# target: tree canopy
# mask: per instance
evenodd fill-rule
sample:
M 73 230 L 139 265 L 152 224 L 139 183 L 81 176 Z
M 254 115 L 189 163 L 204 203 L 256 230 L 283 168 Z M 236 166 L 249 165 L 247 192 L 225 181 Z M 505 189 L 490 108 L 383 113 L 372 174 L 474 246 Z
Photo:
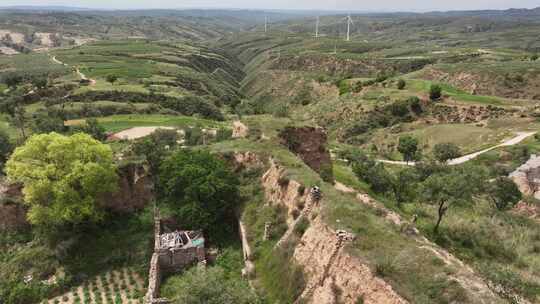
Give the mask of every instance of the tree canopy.
M 7 158 L 13 147 L 8 134 L 4 130 L 0 129 L 0 172 L 2 169 L 4 164 L 7 160 Z
M 405 161 L 408 162 L 416 160 L 418 160 L 419 157 L 418 140 L 411 136 L 407 135 L 399 138 L 398 149 L 398 151 L 402 154 Z
M 522 198 L 522 194 L 519 190 L 517 186 L 510 178 L 504 177 L 499 177 L 493 182 L 488 185 L 487 190 L 487 194 L 489 198 L 493 203 L 498 210 L 503 211 L 511 208 L 517 204 Z
M 163 161 L 159 169 L 159 190 L 162 201 L 173 209 L 177 216 L 182 221 L 183 228 L 211 230 L 220 224 L 234 218 L 234 209 L 239 200 L 238 186 L 239 182 L 237 178 L 221 159 L 205 151 L 179 150 Z
M 438 172 L 430 176 L 423 182 L 421 191 L 423 198 L 426 203 L 433 204 L 438 206 L 438 218 L 434 228 L 434 233 L 438 233 L 439 226 L 450 207 L 461 202 L 467 202 L 472 200 L 473 195 L 479 192 L 482 186 L 483 176 L 484 172 L 478 168 L 474 167 L 466 167 L 459 169 L 448 169 L 444 171 Z
M 448 161 L 449 160 L 457 158 L 462 155 L 458 146 L 452 143 L 439 143 L 434 146 L 433 153 L 435 157 L 439 162 L 443 163 Z
M 103 144 L 85 134 L 75 134 L 69 137 L 54 133 L 31 136 L 24 145 L 16 149 L 6 164 L 6 172 L 9 179 L 13 182 L 21 182 L 24 186 L 23 193 L 25 202 L 29 207 L 28 219 L 33 225 L 50 226 L 57 226 L 67 224 L 79 224 L 85 221 L 99 221 L 103 215 L 98 202 L 99 195 L 115 190 L 117 178 L 112 151 L 109 146 Z

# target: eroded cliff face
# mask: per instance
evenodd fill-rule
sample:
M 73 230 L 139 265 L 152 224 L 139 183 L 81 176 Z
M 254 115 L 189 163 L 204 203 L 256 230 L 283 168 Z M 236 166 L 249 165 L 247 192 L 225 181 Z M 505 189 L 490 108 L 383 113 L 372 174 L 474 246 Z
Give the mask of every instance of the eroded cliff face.
M 317 217 L 304 234 L 295 250 L 294 257 L 297 262 L 303 266 L 308 278 L 307 287 L 301 297 L 311 303 L 347 303 L 354 304 L 362 298 L 364 303 L 376 303 L 380 304 L 401 303 L 407 303 L 392 288 L 388 283 L 374 275 L 369 267 L 356 258 L 347 253 L 347 243 L 338 237 L 338 233 L 332 229 Z
M 0 181 L 0 231 L 15 230 L 27 227 L 29 224 L 26 219 L 27 209 L 20 203 L 22 200 L 22 186 L 18 184 L 10 184 L 6 182 Z
M 299 156 L 304 162 L 307 165 L 322 176 L 326 175 L 328 176 L 322 177 L 328 181 L 333 181 L 331 156 L 326 146 L 327 142 L 327 135 L 325 130 L 321 128 L 309 127 L 286 127 L 279 134 L 283 145 L 287 146 L 289 150 Z
M 154 199 L 154 187 L 153 180 L 144 166 L 135 164 L 130 164 L 119 169 L 118 172 L 119 178 L 117 191 L 111 194 L 107 194 L 102 197 L 102 201 L 105 207 L 115 212 L 126 213 L 132 212 L 143 208 Z
M 270 166 L 262 178 L 262 183 L 268 203 L 280 205 L 288 210 L 288 221 L 289 228 L 278 244 L 283 243 L 290 238 L 295 226 L 302 217 L 309 221 L 310 225 L 295 247 L 293 257 L 298 265 L 302 266 L 305 273 L 306 287 L 299 299 L 302 303 L 325 304 L 343 303 L 348 304 L 354 304 L 361 299 L 366 303 L 408 303 L 402 298 L 383 280 L 376 277 L 368 266 L 357 258 L 349 254 L 346 248 L 350 241 L 350 237 L 343 232 L 334 230 L 317 216 L 320 206 L 324 201 L 318 202 L 311 197 L 309 189 L 295 180 L 289 180 L 286 175 L 285 169 L 275 162 L 270 160 Z

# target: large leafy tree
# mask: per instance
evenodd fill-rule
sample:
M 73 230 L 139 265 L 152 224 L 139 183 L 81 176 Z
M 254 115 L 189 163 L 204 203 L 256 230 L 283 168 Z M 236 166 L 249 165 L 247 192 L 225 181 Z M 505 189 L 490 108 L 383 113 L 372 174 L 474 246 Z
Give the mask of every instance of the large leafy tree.
M 458 158 L 461 154 L 460 150 L 458 146 L 452 143 L 439 143 L 434 146 L 433 152 L 434 156 L 439 162 L 444 163 L 452 159 Z
M 159 190 L 162 201 L 172 208 L 181 221 L 183 228 L 211 230 L 217 227 L 226 227 L 222 224 L 234 218 L 234 209 L 239 200 L 238 187 L 239 183 L 237 178 L 222 160 L 208 152 L 200 151 L 181 150 L 176 152 L 163 161 L 159 170 Z
M 419 149 L 418 144 L 418 140 L 412 136 L 406 135 L 399 138 L 398 149 L 398 151 L 402 154 L 405 161 L 408 162 L 416 160 L 418 160 L 420 157 Z
M 489 198 L 493 203 L 498 210 L 503 211 L 511 208 L 515 206 L 522 198 L 522 194 L 515 183 L 509 178 L 505 177 L 500 177 L 488 185 L 487 190 L 487 194 Z
M 437 206 L 437 221 L 434 227 L 434 233 L 438 233 L 439 227 L 448 210 L 453 206 L 458 204 L 472 201 L 473 195 L 480 192 L 483 184 L 485 172 L 475 167 L 464 167 L 466 168 L 456 169 L 438 172 L 430 176 L 423 182 L 421 192 L 425 202 Z
M 115 190 L 117 178 L 112 151 L 109 146 L 103 144 L 85 134 L 75 134 L 69 137 L 54 133 L 31 136 L 24 145 L 16 149 L 6 164 L 6 172 L 10 181 L 23 183 L 24 187 L 23 191 L 25 203 L 29 205 L 28 219 L 32 224 L 47 227 L 56 227 L 67 224 L 79 224 L 85 221 L 99 221 L 103 214 L 98 202 L 98 196 Z

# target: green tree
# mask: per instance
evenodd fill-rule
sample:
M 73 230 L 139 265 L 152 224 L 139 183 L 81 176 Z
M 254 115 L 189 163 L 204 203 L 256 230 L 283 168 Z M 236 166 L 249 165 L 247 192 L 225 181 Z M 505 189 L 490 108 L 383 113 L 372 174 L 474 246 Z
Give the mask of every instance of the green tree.
M 173 304 L 199 304 L 203 303 L 210 304 L 255 304 L 262 303 L 254 291 L 249 286 L 246 282 L 239 278 L 232 278 L 228 277 L 221 267 L 210 267 L 205 269 L 201 269 L 193 268 L 180 275 L 169 278 L 162 288 L 162 295 L 170 299 Z
M 397 83 L 397 87 L 399 90 L 403 90 L 405 88 L 406 84 L 405 80 L 401 79 L 399 79 Z
M 489 198 L 493 203 L 498 210 L 502 211 L 510 209 L 516 205 L 522 198 L 522 194 L 514 182 L 510 178 L 504 177 L 499 177 L 493 182 L 488 185 L 487 190 L 487 194 Z
M 416 194 L 414 184 L 416 183 L 417 179 L 416 171 L 412 168 L 406 168 L 399 171 L 394 175 L 390 177 L 390 181 L 391 189 L 398 206 L 407 201 L 411 201 Z
M 448 161 L 449 160 L 457 158 L 461 156 L 461 154 L 460 150 L 458 146 L 452 143 L 439 143 L 434 146 L 433 152 L 434 156 L 439 162 L 444 163 Z
M 47 76 L 35 76 L 31 78 L 31 82 L 33 86 L 39 89 L 47 88 L 48 82 Z
M 464 202 L 471 201 L 474 194 L 479 192 L 484 179 L 483 172 L 473 167 L 468 167 L 461 170 L 454 169 L 436 173 L 428 177 L 422 184 L 421 191 L 423 198 L 426 203 L 437 205 L 437 221 L 434 227 L 434 233 L 437 234 L 441 223 L 443 219 L 450 207 L 459 203 Z
M 176 152 L 163 161 L 159 169 L 159 180 L 158 185 L 160 200 L 173 209 L 185 228 L 189 229 L 220 230 L 224 227 L 223 223 L 229 223 L 234 220 L 234 211 L 237 206 L 239 194 L 238 189 L 239 181 L 223 161 L 206 151 L 199 151 L 181 150 Z
M 68 128 L 64 125 L 64 121 L 61 117 L 53 115 L 50 113 L 40 113 L 33 116 L 31 128 L 36 133 L 45 133 L 56 132 L 61 133 L 65 132 Z
M 178 134 L 176 130 L 158 129 L 149 136 L 142 139 L 134 143 L 132 147 L 134 153 L 140 156 L 144 156 L 150 168 L 153 177 L 158 177 L 159 169 L 162 162 L 171 150 L 177 146 L 178 138 Z
M 28 219 L 33 225 L 45 227 L 56 227 L 66 224 L 79 224 L 85 221 L 97 221 L 101 219 L 103 214 L 98 203 L 98 196 L 115 190 L 117 178 L 112 151 L 110 147 L 99 142 L 85 134 L 76 134 L 69 137 L 54 133 L 31 136 L 24 145 L 16 149 L 6 164 L 6 172 L 10 181 L 23 183 L 24 202 L 29 206 Z
M 442 89 L 440 85 L 432 84 L 430 88 L 429 95 L 430 93 L 430 99 L 434 101 L 440 99 L 442 95 Z
M 534 61 L 538 60 L 539 56 L 538 54 L 535 54 L 531 56 L 531 60 Z
M 110 85 L 114 85 L 114 84 L 118 79 L 119 78 L 115 75 L 111 74 L 106 76 L 106 81 L 110 83 L 112 84 Z
M 4 165 L 7 160 L 9 155 L 12 151 L 13 147 L 8 134 L 2 129 L 0 129 L 0 173 L 2 170 Z
M 9 74 L 5 74 L 2 78 L 3 82 L 4 83 L 10 88 L 15 88 L 20 84 L 21 84 L 23 80 L 22 76 L 16 73 L 7 73 Z
M 107 136 L 105 128 L 100 124 L 96 118 L 89 118 L 85 120 L 85 124 L 84 125 L 75 127 L 74 130 L 76 132 L 82 132 L 90 135 L 95 139 L 101 141 L 107 140 Z
M 397 148 L 399 152 L 403 155 L 404 161 L 408 162 L 420 159 L 419 158 L 418 140 L 412 136 L 406 135 L 399 138 L 398 148 Z

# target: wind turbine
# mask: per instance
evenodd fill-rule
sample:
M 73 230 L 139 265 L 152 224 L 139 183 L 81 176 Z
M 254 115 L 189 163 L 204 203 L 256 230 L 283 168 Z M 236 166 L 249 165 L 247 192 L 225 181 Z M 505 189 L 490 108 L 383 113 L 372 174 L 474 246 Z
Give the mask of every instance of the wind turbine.
M 354 23 L 352 19 L 350 14 L 347 14 L 349 15 L 345 18 L 347 21 L 347 36 L 346 41 L 350 41 L 350 32 L 351 24 L 354 25 Z
M 266 17 L 265 15 L 265 23 L 264 30 L 265 28 L 265 33 L 267 33 L 268 19 L 267 15 Z
M 319 36 L 319 30 L 320 18 L 321 17 L 317 16 L 316 25 L 315 38 L 318 38 Z

